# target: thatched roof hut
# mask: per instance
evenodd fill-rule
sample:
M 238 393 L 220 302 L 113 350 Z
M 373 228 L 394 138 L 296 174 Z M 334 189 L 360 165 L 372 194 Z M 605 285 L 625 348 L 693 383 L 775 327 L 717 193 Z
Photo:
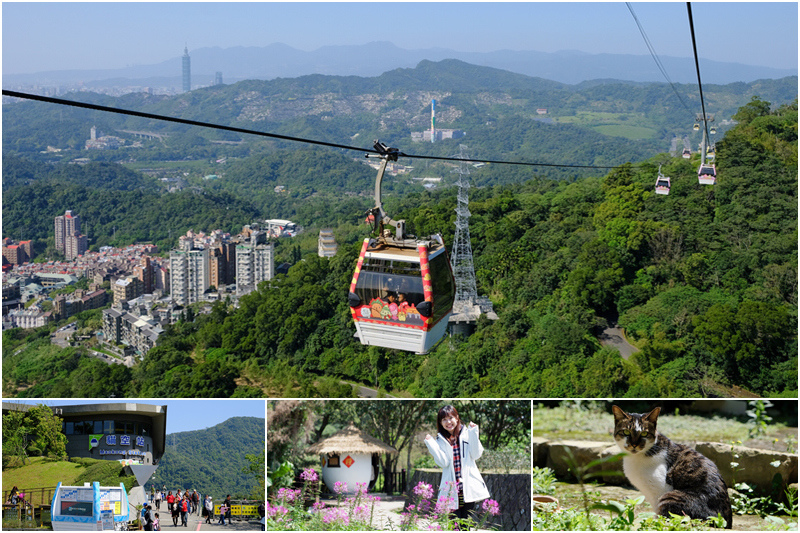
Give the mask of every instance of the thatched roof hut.
M 335 491 L 337 482 L 343 482 L 347 484 L 347 492 L 351 493 L 356 491 L 359 484 L 366 484 L 371 488 L 377 479 L 379 471 L 378 455 L 386 453 L 391 454 L 399 453 L 394 447 L 388 445 L 360 430 L 352 424 L 331 436 L 307 448 L 307 453 L 322 455 L 322 476 L 323 480 L 330 491 Z
M 365 454 L 382 453 L 396 454 L 399 452 L 393 447 L 388 445 L 360 430 L 352 423 L 330 437 L 319 442 L 309 447 L 306 451 L 311 454 L 328 455 L 339 455 L 349 453 Z

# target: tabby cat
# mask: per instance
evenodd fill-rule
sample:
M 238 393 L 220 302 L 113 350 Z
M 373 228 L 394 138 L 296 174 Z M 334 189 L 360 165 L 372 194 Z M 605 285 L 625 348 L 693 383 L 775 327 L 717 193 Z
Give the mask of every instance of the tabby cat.
M 726 485 L 716 465 L 700 453 L 686 446 L 673 442 L 656 430 L 657 418 L 660 412 L 659 406 L 646 414 L 627 413 L 616 405 L 611 407 L 615 418 L 614 438 L 620 448 L 627 454 L 623 459 L 623 470 L 630 482 L 639 490 L 657 513 L 664 516 L 674 514 L 703 519 L 720 515 L 726 520 L 726 529 L 732 529 L 732 512 Z

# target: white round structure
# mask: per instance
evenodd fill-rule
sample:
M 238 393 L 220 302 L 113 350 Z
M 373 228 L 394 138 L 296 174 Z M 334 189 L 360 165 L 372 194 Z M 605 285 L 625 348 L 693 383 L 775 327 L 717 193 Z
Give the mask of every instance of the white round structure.
M 358 484 L 364 484 L 367 488 L 373 478 L 372 454 L 360 453 L 345 453 L 340 455 L 327 456 L 323 456 L 322 477 L 330 492 L 334 492 L 336 482 L 342 482 L 346 483 L 346 492 L 350 494 L 355 493 L 358 488 Z

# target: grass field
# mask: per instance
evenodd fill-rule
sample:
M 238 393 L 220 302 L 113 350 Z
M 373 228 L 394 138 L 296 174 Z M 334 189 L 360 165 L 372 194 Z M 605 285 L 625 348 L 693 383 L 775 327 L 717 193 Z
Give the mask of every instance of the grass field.
M 85 471 L 86 467 L 79 464 L 62 461 L 51 461 L 41 457 L 30 458 L 31 463 L 23 467 L 12 468 L 2 471 L 2 486 L 5 494 L 15 486 L 22 490 L 38 488 L 55 488 L 58 482 L 67 485 L 74 484 L 75 480 Z M 37 501 L 38 495 L 32 492 L 33 504 L 51 503 Z
M 8 493 L 15 485 L 20 491 L 27 491 L 32 498 L 25 497 L 30 502 L 37 505 L 44 503 L 49 505 L 50 501 L 40 501 L 43 497 L 41 491 L 35 491 L 31 489 L 54 489 L 60 481 L 64 485 L 82 485 L 87 482 L 97 481 L 103 486 L 111 485 L 118 486 L 120 482 L 125 483 L 127 491 L 133 486 L 134 476 L 120 477 L 122 467 L 118 462 L 92 459 L 79 459 L 80 462 L 57 461 L 41 457 L 31 457 L 28 465 L 2 470 L 2 485 L 4 493 Z M 48 498 L 45 491 L 44 499 Z
M 565 116 L 556 118 L 559 123 L 565 123 L 588 127 L 603 135 L 621 137 L 632 140 L 650 139 L 655 138 L 657 131 L 640 115 L 634 114 L 599 112 L 588 111 L 577 113 L 573 116 Z

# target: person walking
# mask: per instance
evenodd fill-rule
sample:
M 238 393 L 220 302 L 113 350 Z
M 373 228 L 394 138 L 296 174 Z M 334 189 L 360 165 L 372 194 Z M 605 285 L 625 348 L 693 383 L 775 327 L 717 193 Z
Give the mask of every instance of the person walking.
M 200 495 L 195 489 L 192 494 L 192 501 L 193 509 L 195 514 L 200 515 Z
M 438 436 L 434 439 L 430 434 L 426 435 L 425 443 L 435 462 L 442 470 L 439 492 L 439 498 L 451 499 L 448 507 L 457 520 L 464 520 L 468 518 L 477 501 L 489 498 L 489 492 L 475 462 L 483 454 L 483 447 L 479 438 L 479 428 L 474 422 L 470 422 L 469 426 L 465 428 L 456 409 L 449 405 L 444 405 L 437 414 Z
M 172 493 L 172 491 L 169 491 L 167 497 L 168 509 L 171 513 L 173 510 L 175 501 L 175 497 Z
M 214 509 L 212 497 L 208 494 L 205 499 L 204 506 L 204 511 L 206 518 L 205 524 L 210 524 L 213 517 L 213 511 Z
M 187 496 L 184 492 L 183 498 L 180 503 L 180 512 L 182 524 L 184 527 L 188 527 L 188 522 L 187 517 L 190 504 Z
M 179 503 L 181 503 L 179 501 L 175 500 L 172 505 L 171 508 L 171 514 L 174 528 L 175 526 L 176 528 L 178 524 L 178 520 L 180 512 L 179 507 L 180 507 Z
M 162 496 L 160 489 L 159 489 L 155 491 L 154 501 L 155 505 L 155 509 L 160 511 L 160 507 Z
M 225 525 L 225 517 L 227 512 L 227 508 L 225 503 L 224 500 L 222 504 L 220 507 L 218 524 Z M 230 521 L 229 520 L 228 525 L 230 525 Z
M 228 521 L 228 525 L 232 524 L 231 523 L 231 496 L 232 495 L 228 494 L 225 499 L 224 503 L 226 507 L 226 511 L 225 515 Z
M 143 517 L 143 523 L 144 521 L 143 529 L 146 531 L 153 531 L 153 524 L 152 507 L 149 503 L 144 507 L 145 511 Z

